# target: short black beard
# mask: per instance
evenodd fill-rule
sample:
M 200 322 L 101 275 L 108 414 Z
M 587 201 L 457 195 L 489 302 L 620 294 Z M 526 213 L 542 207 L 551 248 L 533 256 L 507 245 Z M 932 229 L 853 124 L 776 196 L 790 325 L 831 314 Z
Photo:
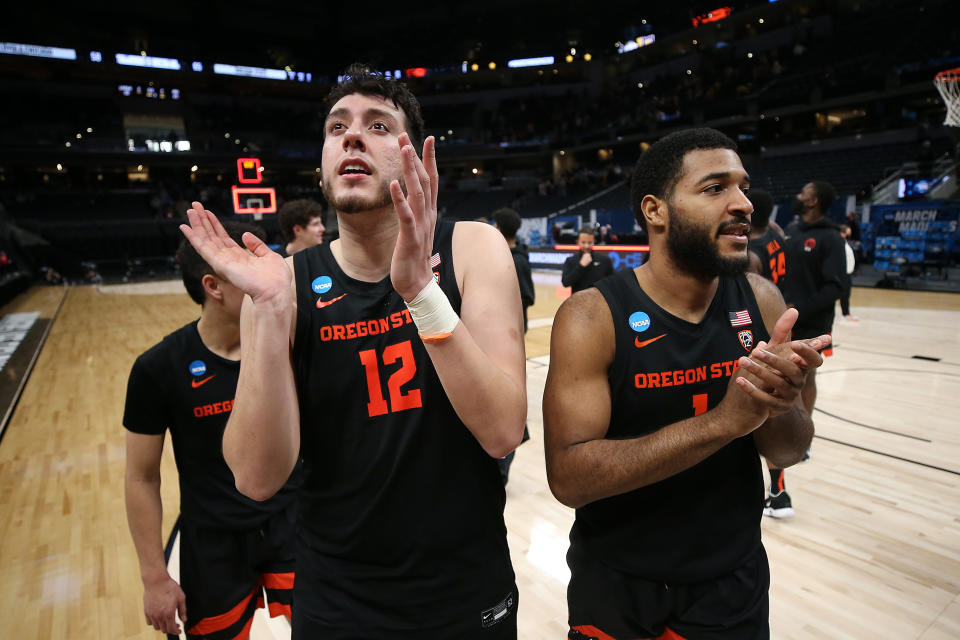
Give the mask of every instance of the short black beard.
M 327 201 L 333 209 L 339 213 L 352 214 L 373 210 L 380 209 L 392 204 L 392 197 L 390 191 L 389 183 L 385 184 L 375 199 L 371 200 L 360 196 L 348 195 L 340 197 L 335 197 L 330 186 L 333 180 L 323 180 L 322 191 Z M 406 191 L 402 178 L 399 183 L 405 195 Z
M 749 265 L 749 259 L 747 253 L 734 258 L 725 258 L 720 256 L 716 243 L 716 237 L 710 238 L 708 231 L 685 224 L 682 215 L 671 215 L 670 226 L 666 237 L 667 249 L 673 262 L 683 271 L 699 280 L 707 281 L 719 276 L 732 277 L 743 274 Z M 739 222 L 729 222 L 721 225 L 717 237 L 729 224 L 739 224 Z M 671 213 L 677 213 L 676 208 L 670 207 Z

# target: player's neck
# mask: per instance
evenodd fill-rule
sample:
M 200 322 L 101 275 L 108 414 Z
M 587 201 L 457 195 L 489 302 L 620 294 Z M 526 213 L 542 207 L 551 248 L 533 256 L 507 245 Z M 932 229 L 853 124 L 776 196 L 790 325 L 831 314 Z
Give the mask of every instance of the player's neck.
M 203 309 L 198 324 L 198 332 L 203 343 L 212 353 L 229 360 L 240 360 L 240 333 L 239 320 L 235 318 L 230 318 L 219 306 L 212 302 L 208 302 Z
M 339 239 L 331 243 L 331 251 L 338 264 L 347 275 L 357 280 L 369 282 L 377 282 L 389 275 L 393 253 L 399 231 L 397 216 L 392 205 L 382 209 L 351 214 L 342 214 L 338 212 Z
M 309 248 L 303 244 L 297 239 L 287 244 L 285 248 L 286 254 L 289 256 L 307 248 Z
M 719 278 L 715 278 L 705 281 L 685 272 L 672 263 L 665 254 L 665 250 L 655 252 L 663 257 L 656 258 L 651 251 L 651 258 L 636 271 L 639 284 L 646 294 L 659 306 L 672 315 L 692 323 L 699 323 L 710 306 L 718 288 Z
M 814 209 L 810 209 L 804 211 L 801 216 L 801 220 L 807 225 L 814 224 L 818 222 L 824 218 L 823 213 L 818 210 Z

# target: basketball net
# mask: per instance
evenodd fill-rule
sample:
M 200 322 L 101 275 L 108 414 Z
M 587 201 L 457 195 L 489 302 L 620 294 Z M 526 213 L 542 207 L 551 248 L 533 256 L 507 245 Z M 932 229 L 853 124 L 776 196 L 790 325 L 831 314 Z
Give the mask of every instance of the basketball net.
M 934 80 L 935 85 L 943 100 L 946 105 L 947 109 L 946 117 L 943 124 L 949 126 L 960 127 L 960 68 L 955 68 L 937 73 Z

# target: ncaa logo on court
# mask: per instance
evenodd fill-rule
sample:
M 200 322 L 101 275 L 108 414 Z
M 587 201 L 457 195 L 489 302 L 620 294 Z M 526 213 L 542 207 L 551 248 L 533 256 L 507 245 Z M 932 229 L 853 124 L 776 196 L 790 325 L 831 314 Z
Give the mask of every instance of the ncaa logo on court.
M 320 276 L 313 280 L 312 285 L 312 290 L 319 295 L 327 292 L 332 288 L 332 279 L 328 276 Z
M 638 333 L 643 332 L 650 328 L 651 324 L 650 318 L 646 313 L 638 311 L 633 313 L 629 318 L 629 325 L 632 330 Z
M 190 372 L 193 376 L 200 376 L 204 374 L 207 369 L 206 365 L 203 361 L 199 360 L 195 360 L 189 364 L 189 368 Z

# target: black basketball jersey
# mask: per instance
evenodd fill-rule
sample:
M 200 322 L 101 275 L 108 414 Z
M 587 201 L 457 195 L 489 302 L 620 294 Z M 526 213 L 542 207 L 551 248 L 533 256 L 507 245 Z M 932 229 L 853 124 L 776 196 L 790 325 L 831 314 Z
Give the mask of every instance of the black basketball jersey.
M 778 284 L 785 274 L 785 257 L 783 249 L 784 240 L 772 227 L 768 227 L 766 232 L 760 237 L 748 240 L 748 249 L 760 257 L 762 276 Z
M 274 514 L 282 510 L 295 499 L 296 478 L 289 482 L 271 499 L 261 502 L 249 499 L 236 490 L 233 476 L 222 455 L 222 436 L 232 408 L 239 374 L 240 362 L 225 359 L 211 352 L 202 342 L 195 321 L 170 334 L 136 359 L 128 383 L 123 423 L 128 430 L 139 434 L 159 435 L 170 429 L 179 478 L 182 515 L 195 524 L 237 530 L 254 528 Z
M 497 603 L 515 586 L 503 517 L 505 495 L 496 460 L 487 454 L 454 411 L 404 303 L 388 277 L 378 282 L 362 282 L 345 275 L 326 243 L 294 254 L 298 312 L 293 360 L 300 402 L 301 452 L 307 472 L 300 503 L 300 548 L 298 552 L 298 607 L 307 615 L 327 616 L 317 608 L 333 599 L 332 590 L 348 592 L 371 607 L 364 628 L 420 628 L 448 617 L 481 615 L 475 602 Z M 441 222 L 437 227 L 431 264 L 440 286 L 458 314 L 461 304 L 451 251 L 454 223 Z M 361 624 L 348 619 L 344 628 Z
M 577 510 L 570 543 L 618 570 L 651 580 L 680 583 L 711 579 L 735 568 L 758 548 L 764 492 L 759 456 L 751 435 L 738 438 L 693 467 L 657 483 L 633 491 L 590 503 Z M 634 270 L 626 270 L 596 284 L 612 312 L 617 350 L 608 374 L 611 393 L 611 417 L 606 439 L 635 438 L 710 410 L 722 400 L 739 357 L 747 355 L 757 342 L 769 339 L 751 287 L 745 277 L 721 278 L 714 298 L 702 321 L 697 325 L 671 315 L 655 304 L 640 287 Z

